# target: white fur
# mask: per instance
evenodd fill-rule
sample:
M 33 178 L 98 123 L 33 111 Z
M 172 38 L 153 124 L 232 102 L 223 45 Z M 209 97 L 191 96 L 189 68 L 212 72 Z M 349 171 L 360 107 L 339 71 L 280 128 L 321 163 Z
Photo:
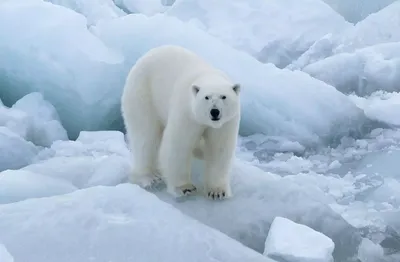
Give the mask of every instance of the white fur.
M 229 173 L 236 146 L 240 117 L 239 85 L 234 89 L 235 84 L 230 81 L 227 76 L 207 63 L 195 54 L 181 47 L 175 46 L 162 46 L 151 50 L 139 59 L 128 74 L 121 101 L 121 107 L 131 150 L 134 155 L 131 181 L 145 187 L 149 186 L 161 179 L 160 172 L 165 180 L 168 192 L 176 196 L 188 193 L 192 193 L 195 189 L 191 181 L 191 161 L 194 156 L 205 160 L 205 184 L 206 194 L 219 198 L 231 196 Z M 220 109 L 220 119 L 212 122 L 210 112 L 211 108 Z

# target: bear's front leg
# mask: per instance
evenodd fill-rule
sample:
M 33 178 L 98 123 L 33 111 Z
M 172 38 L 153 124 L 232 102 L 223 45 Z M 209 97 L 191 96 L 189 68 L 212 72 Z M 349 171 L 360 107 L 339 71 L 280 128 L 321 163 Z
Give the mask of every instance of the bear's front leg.
M 177 197 L 194 193 L 196 189 L 191 180 L 191 162 L 193 154 L 192 153 L 196 143 L 201 135 L 201 130 L 194 129 L 190 122 L 186 120 L 184 121 L 171 121 L 178 124 L 168 124 L 165 129 L 163 135 L 160 147 L 159 156 L 159 165 L 163 176 L 167 186 L 167 191 L 174 196 Z
M 214 199 L 224 199 L 232 196 L 230 181 L 230 177 L 229 175 L 236 147 L 239 124 L 239 119 L 234 119 L 220 128 L 216 129 L 214 128 L 210 128 L 205 131 L 205 139 L 206 141 L 204 157 L 205 161 L 205 186 L 207 197 Z

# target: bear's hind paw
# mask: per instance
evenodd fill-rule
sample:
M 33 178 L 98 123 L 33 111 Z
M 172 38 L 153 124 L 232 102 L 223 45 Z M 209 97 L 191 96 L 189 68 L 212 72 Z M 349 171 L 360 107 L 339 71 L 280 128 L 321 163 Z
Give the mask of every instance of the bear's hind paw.
M 190 195 L 196 192 L 197 190 L 197 188 L 192 184 L 186 184 L 181 186 L 180 186 L 176 188 L 177 193 L 182 196 L 185 196 Z
M 137 184 L 143 188 L 148 189 L 155 187 L 156 187 L 161 183 L 163 182 L 162 177 L 157 173 L 153 173 L 155 174 L 148 174 L 140 176 L 131 176 L 130 178 L 130 182 L 134 184 Z

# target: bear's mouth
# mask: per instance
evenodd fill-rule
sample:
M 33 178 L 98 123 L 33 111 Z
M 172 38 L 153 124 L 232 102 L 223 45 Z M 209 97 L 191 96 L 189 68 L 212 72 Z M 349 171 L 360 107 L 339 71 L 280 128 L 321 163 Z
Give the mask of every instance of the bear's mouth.
M 211 118 L 212 121 L 219 121 L 221 119 L 218 117 L 213 118 L 215 117 Z

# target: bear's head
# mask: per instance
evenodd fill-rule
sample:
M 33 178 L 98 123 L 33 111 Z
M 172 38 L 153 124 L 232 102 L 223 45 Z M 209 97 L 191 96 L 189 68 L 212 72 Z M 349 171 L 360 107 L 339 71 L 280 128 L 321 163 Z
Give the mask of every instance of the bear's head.
M 192 85 L 193 100 L 192 107 L 192 111 L 196 120 L 200 123 L 213 128 L 219 128 L 224 124 L 232 119 L 240 113 L 240 101 L 239 97 L 240 89 L 240 84 L 233 84 L 228 81 L 201 81 Z

